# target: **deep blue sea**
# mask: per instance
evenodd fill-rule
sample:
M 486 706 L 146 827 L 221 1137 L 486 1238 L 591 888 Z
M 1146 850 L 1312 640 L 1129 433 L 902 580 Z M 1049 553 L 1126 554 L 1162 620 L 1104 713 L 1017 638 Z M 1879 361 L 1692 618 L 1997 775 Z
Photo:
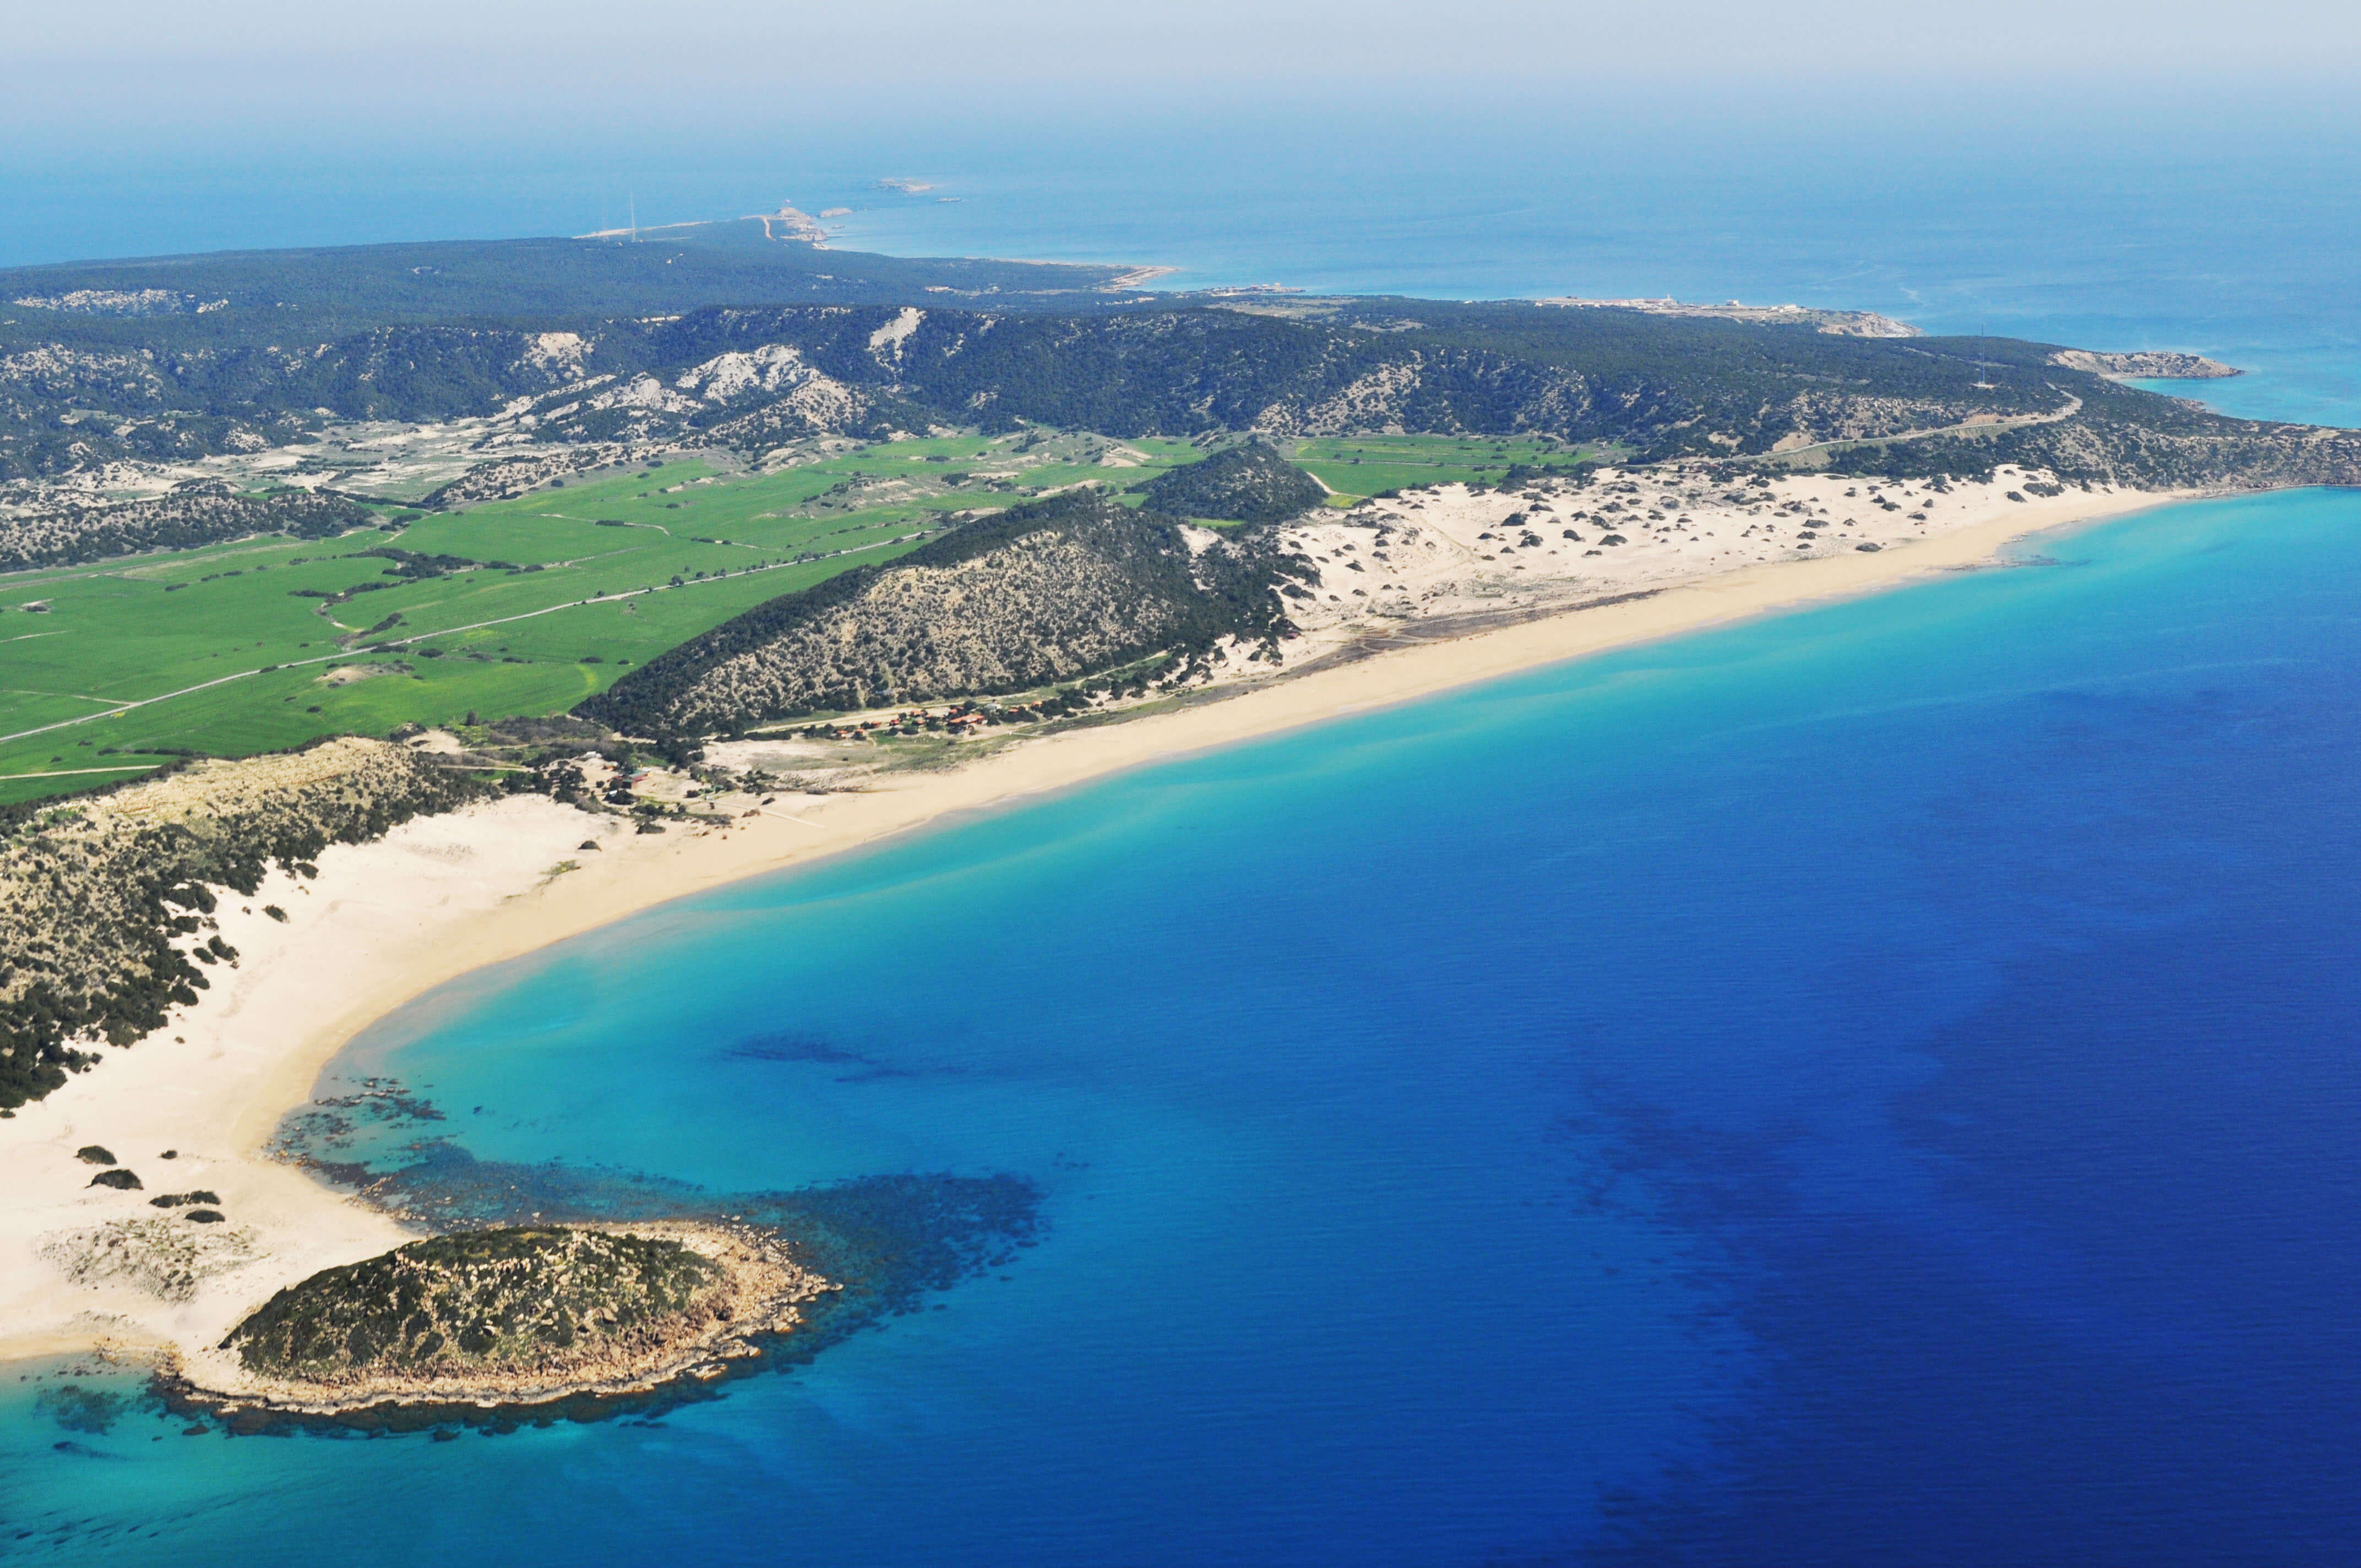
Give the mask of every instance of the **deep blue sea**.
M 2361 496 L 2317 490 L 2171 507 L 2021 548 L 2009 566 L 1605 656 L 1152 770 L 657 911 L 426 997 L 357 1042 L 319 1092 L 395 1080 L 444 1119 L 393 1118 L 347 1149 L 463 1206 L 513 1184 L 555 1209 L 634 1202 L 796 1214 L 907 1266 L 895 1310 L 712 1400 L 640 1418 L 433 1440 L 190 1436 L 150 1409 L 63 1425 L 54 1366 L 0 1381 L 0 1560 L 80 1564 L 648 1563 L 972 1565 L 2211 1564 L 2349 1563 L 2361 1508 Z M 2056 143 L 2015 131 L 1954 154 L 1817 148 L 1769 192 L 1718 163 L 1576 154 L 1455 181 L 1444 157 L 1388 183 L 1368 159 L 1180 174 L 1126 145 L 882 168 L 972 199 L 870 209 L 847 221 L 881 248 L 1115 256 L 1197 268 L 1196 279 L 1463 293 L 1666 291 L 1909 310 L 1927 325 L 2224 354 L 2258 373 L 2202 390 L 2232 411 L 2361 422 L 2361 313 L 2352 276 L 2354 144 L 2312 145 L 2304 192 L 2279 154 Z

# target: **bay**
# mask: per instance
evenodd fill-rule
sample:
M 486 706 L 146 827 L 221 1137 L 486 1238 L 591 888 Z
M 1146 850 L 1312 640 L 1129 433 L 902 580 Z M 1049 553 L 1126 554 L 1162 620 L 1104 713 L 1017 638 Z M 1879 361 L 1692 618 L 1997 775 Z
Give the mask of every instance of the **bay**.
M 2356 498 L 2311 491 L 2171 507 L 2020 550 L 2017 565 L 1573 664 L 1138 774 L 656 912 L 425 998 L 357 1041 L 320 1092 L 389 1074 L 435 1102 L 445 1124 L 390 1127 L 372 1157 L 398 1166 L 422 1134 L 489 1167 L 736 1195 L 893 1179 L 1022 1181 L 1038 1197 L 1031 1241 L 796 1367 L 661 1418 L 446 1442 L 192 1439 L 136 1404 L 98 1431 L 62 1423 L 48 1381 L 0 1382 L 0 1561 L 409 1563 L 687 1554 L 724 1563 L 2336 1563 L 2356 1529 Z M 1931 327 L 2219 353 L 2256 374 L 2191 389 L 2233 412 L 2361 422 L 2361 370 L 2335 142 L 2289 181 L 2254 144 L 2200 159 L 2115 143 L 2028 166 L 2012 139 L 1927 165 L 1926 149 L 1669 150 L 1573 144 L 1553 162 L 1469 134 L 1380 171 L 1298 125 L 1301 170 L 1255 164 L 1249 126 L 1152 159 L 1150 123 L 1099 157 L 982 142 L 969 160 L 836 161 L 851 244 L 1184 264 L 1180 280 L 1439 293 L 1678 292 L 1891 309 Z M 930 181 L 960 202 L 880 199 L 870 170 Z

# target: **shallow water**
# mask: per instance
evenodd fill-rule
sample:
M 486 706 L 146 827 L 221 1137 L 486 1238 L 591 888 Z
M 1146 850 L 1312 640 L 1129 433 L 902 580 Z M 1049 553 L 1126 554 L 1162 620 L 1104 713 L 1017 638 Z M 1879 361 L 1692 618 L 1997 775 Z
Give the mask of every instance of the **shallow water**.
M 670 907 L 473 980 L 385 1022 L 338 1069 L 397 1076 L 447 1113 L 434 1129 L 483 1159 L 607 1168 L 743 1191 L 898 1171 L 1025 1177 L 1041 1190 L 1041 1244 L 795 1369 L 662 1420 L 447 1442 L 183 1439 L 142 1413 L 71 1438 L 18 1401 L 0 1421 L 0 1504 L 27 1555 L 90 1563 L 225 1551 L 266 1509 L 291 1563 L 333 1532 L 340 1562 L 689 1551 L 714 1560 L 1104 1563 L 1559 1561 L 1581 1547 L 1658 1563 L 2327 1561 L 2361 1521 L 2355 1331 L 2356 911 L 2356 500 L 2312 492 L 2178 507 L 2070 537 L 2032 564 L 1597 660 L 1112 781 L 1056 802 Z
M 777 1193 L 889 1176 L 1027 1183 L 1038 1208 L 983 1228 L 1031 1242 L 798 1366 L 661 1418 L 447 1442 L 183 1438 L 181 1423 L 57 1397 L 111 1386 L 86 1369 L 12 1367 L 0 1384 L 0 1559 L 80 1563 L 713 1560 L 920 1563 L 2340 1563 L 2361 1519 L 2355 1298 L 2361 1264 L 2355 728 L 2361 497 L 2316 491 L 2169 508 L 2026 550 L 2026 565 L 1609 656 L 1189 762 L 662 910 L 458 984 L 383 1022 L 340 1061 L 323 1095 L 393 1076 L 445 1118 L 378 1124 L 347 1151 L 398 1167 L 427 1138 L 560 1192 Z M 1927 324 L 2221 353 L 2259 373 L 2193 389 L 2235 412 L 2361 421 L 2349 264 L 2332 148 L 2296 182 L 2258 154 L 2124 181 L 2136 155 L 1977 164 L 1925 196 L 1879 150 L 1768 181 L 1763 161 L 1650 185 L 1644 156 L 1596 170 L 1611 200 L 1582 203 L 1579 158 L 1530 170 L 1521 208 L 1480 159 L 1293 190 L 1206 154 L 1191 177 L 1122 182 L 1118 145 L 1100 161 L 1012 154 L 950 204 L 864 211 L 854 226 L 880 246 L 1039 253 L 1062 216 L 1075 254 L 1183 261 L 1208 280 L 1469 292 L 1675 291 L 1921 311 Z M 933 1179 L 899 1184 L 878 1222 L 935 1244 L 952 1233 Z

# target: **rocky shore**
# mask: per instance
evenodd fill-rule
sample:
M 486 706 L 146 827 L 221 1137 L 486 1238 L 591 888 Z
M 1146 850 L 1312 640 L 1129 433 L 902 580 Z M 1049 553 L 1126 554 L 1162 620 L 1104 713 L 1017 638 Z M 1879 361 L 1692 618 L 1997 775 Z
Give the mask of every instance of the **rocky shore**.
M 536 1406 L 653 1394 L 671 1385 L 719 1381 L 735 1362 L 761 1355 L 763 1342 L 800 1327 L 805 1305 L 840 1288 L 796 1262 L 777 1240 L 752 1227 L 684 1222 L 629 1224 L 514 1227 L 429 1238 L 361 1262 L 323 1271 L 278 1293 L 214 1347 L 192 1354 L 160 1374 L 174 1405 L 229 1420 L 258 1415 L 334 1417 L 382 1407 L 490 1408 L 527 1414 Z
M 2116 379 L 2213 379 L 2235 377 L 2244 373 L 2238 368 L 2207 357 L 2178 351 L 2100 352 L 2068 348 L 2051 355 L 2052 362 L 2068 368 L 2081 370 Z

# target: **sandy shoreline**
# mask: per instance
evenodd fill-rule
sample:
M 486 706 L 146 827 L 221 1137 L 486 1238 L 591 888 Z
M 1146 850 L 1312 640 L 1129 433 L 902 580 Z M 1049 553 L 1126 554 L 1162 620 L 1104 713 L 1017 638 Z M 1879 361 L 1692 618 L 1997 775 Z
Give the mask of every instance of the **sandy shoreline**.
M 0 1125 L 0 1360 L 104 1347 L 209 1346 L 275 1290 L 319 1269 L 389 1250 L 412 1234 L 263 1152 L 284 1113 L 306 1102 L 321 1069 L 368 1025 L 443 983 L 679 897 L 829 857 L 960 814 L 1000 807 L 1141 766 L 1615 649 L 1883 589 L 1989 562 L 2001 547 L 2026 537 L 2191 498 L 2174 493 L 2069 492 L 1902 545 L 1741 567 L 1612 603 L 1309 670 L 1213 700 L 1020 742 L 948 773 L 885 775 L 865 793 L 790 797 L 725 829 L 650 835 L 537 796 L 516 797 L 404 825 L 377 843 L 328 849 L 309 884 L 278 873 L 256 896 L 222 904 L 223 936 L 243 954 L 239 969 L 179 1020 Z M 87 1237 L 142 1222 L 194 1231 L 148 1198 L 197 1188 L 219 1194 L 226 1223 L 203 1229 L 208 1255 L 168 1285 L 86 1265 L 73 1278 L 59 1259 L 93 1254 Z M 144 1182 L 141 1192 L 93 1188 L 76 1148 L 102 1144 Z M 292 916 L 283 926 L 253 912 L 275 902 Z

